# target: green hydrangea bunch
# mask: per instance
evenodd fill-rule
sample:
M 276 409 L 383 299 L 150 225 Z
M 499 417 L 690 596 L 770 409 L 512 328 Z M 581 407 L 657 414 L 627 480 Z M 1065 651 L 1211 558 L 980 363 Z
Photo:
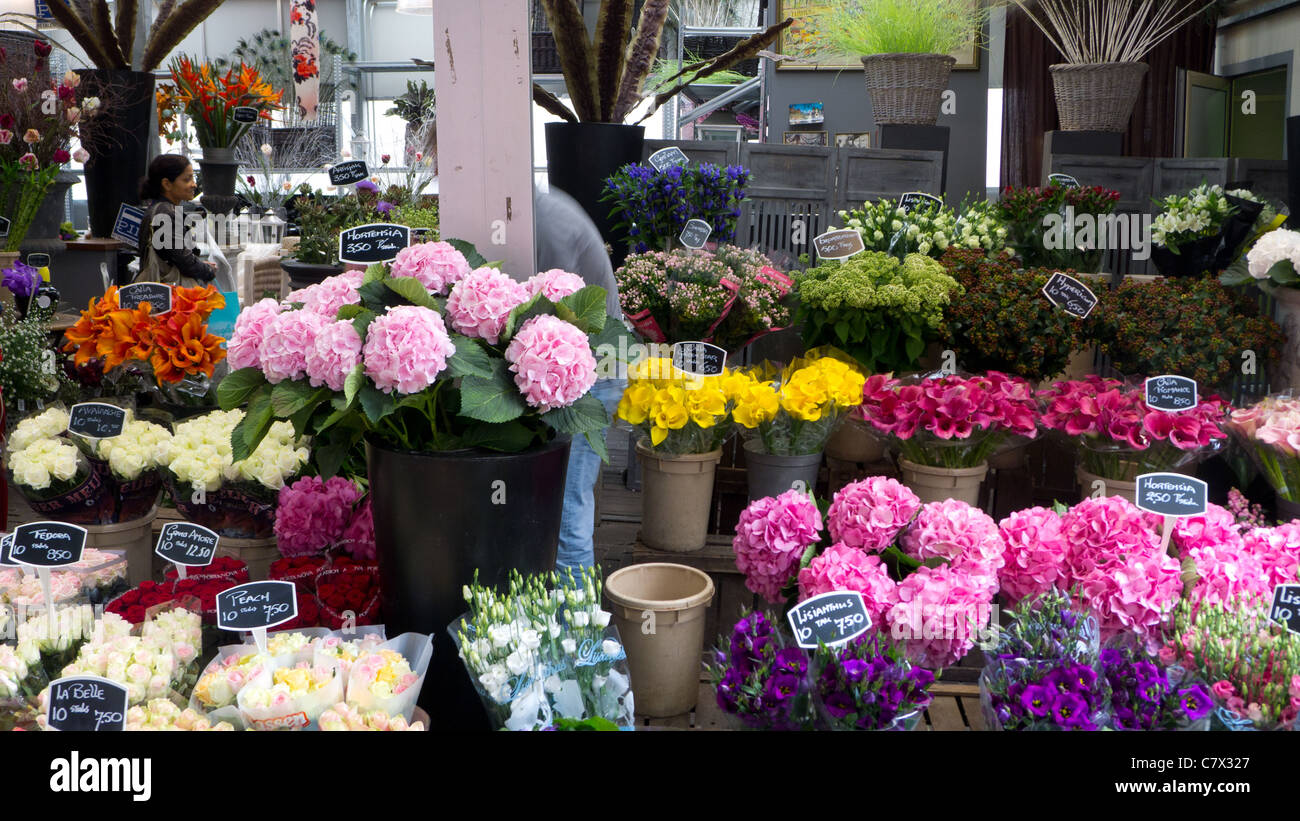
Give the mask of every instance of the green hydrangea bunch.
M 880 199 L 873 203 L 864 203 L 862 208 L 838 212 L 846 227 L 861 233 L 866 250 L 887 252 L 900 259 L 911 253 L 918 253 L 937 258 L 949 247 L 958 231 L 956 213 L 945 205 L 933 204 L 915 209 L 909 214 L 893 199 Z

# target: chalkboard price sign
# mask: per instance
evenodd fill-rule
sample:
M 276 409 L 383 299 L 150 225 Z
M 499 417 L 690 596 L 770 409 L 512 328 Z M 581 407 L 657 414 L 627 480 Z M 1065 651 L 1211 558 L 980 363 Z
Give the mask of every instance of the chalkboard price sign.
M 814 649 L 821 644 L 831 647 L 845 643 L 867 631 L 871 625 L 870 617 L 866 610 L 862 594 L 856 591 L 842 591 L 822 594 L 803 601 L 789 611 L 788 619 L 799 647 Z
M 134 310 L 144 303 L 150 303 L 150 314 L 154 316 L 169 313 L 172 308 L 172 291 L 170 286 L 164 283 L 148 282 L 142 282 L 123 286 L 118 291 L 118 297 L 119 307 L 124 310 Z
M 341 262 L 366 264 L 388 262 L 396 258 L 399 251 L 410 246 L 410 227 L 391 224 L 369 224 L 348 229 L 340 232 L 338 257 Z
M 328 173 L 331 184 L 337 186 L 343 186 L 353 184 L 368 178 L 369 174 L 368 168 L 365 162 L 360 160 L 353 160 L 340 163 L 331 167 Z
M 939 197 L 923 192 L 909 192 L 902 195 L 899 200 L 899 205 L 905 213 L 910 214 L 919 209 L 925 209 L 943 206 L 943 202 Z
M 11 222 L 8 218 L 0 216 L 0 237 L 7 237 L 10 231 Z
M 0 566 L 6 566 L 15 567 L 20 566 L 17 562 L 13 561 L 10 554 L 13 538 L 13 534 L 5 534 L 0 540 Z
M 50 684 L 47 713 L 48 725 L 51 729 L 63 731 L 88 732 L 125 731 L 128 693 L 124 686 L 110 680 L 93 676 L 78 676 L 58 679 Z
M 1080 183 L 1072 175 L 1061 173 L 1053 173 L 1048 176 L 1049 184 L 1054 184 L 1066 188 L 1076 188 L 1080 187 Z
M 1270 619 L 1284 626 L 1290 632 L 1300 634 L 1300 584 L 1283 584 L 1275 587 L 1270 612 Z
M 675 146 L 671 146 L 652 153 L 648 158 L 651 165 L 656 171 L 661 171 L 678 166 L 685 166 L 689 164 L 689 159 L 681 149 Z
M 1052 274 L 1042 291 L 1050 302 L 1067 313 L 1080 319 L 1086 318 L 1098 303 L 1096 296 L 1081 282 L 1062 273 L 1057 272 Z
M 841 229 L 828 231 L 814 238 L 813 244 L 819 258 L 823 259 L 838 260 L 846 259 L 864 251 L 865 247 L 860 233 L 852 229 Z
M 47 521 L 22 524 L 15 528 L 10 549 L 10 558 L 20 564 L 35 567 L 59 567 L 76 563 L 81 559 L 88 533 L 84 528 L 68 523 Z
M 251 630 L 269 628 L 297 618 L 296 586 L 291 582 L 279 581 L 259 581 L 241 585 L 219 593 L 216 598 L 217 619 L 218 627 L 227 630 Z
M 206 566 L 211 564 L 216 554 L 219 537 L 217 533 L 204 527 L 189 522 L 168 522 L 161 530 L 155 553 L 165 559 L 177 565 L 194 566 Z
M 1202 480 L 1176 473 L 1150 473 L 1138 476 L 1136 480 L 1136 506 L 1143 511 L 1171 517 L 1201 516 L 1206 513 L 1208 496 L 1207 484 Z
M 1146 405 L 1150 408 L 1169 412 L 1181 412 L 1195 408 L 1198 404 L 1198 388 L 1196 380 L 1176 375 L 1163 375 L 1147 378 L 1144 383 Z
M 120 407 L 104 403 L 89 402 L 72 405 L 69 416 L 68 431 L 85 437 L 101 439 L 117 437 L 122 434 L 126 420 L 126 410 Z
M 703 248 L 712 232 L 712 228 L 709 223 L 701 219 L 692 219 L 687 222 L 680 235 L 679 239 L 685 247 L 692 249 L 699 249 Z
M 248 124 L 255 123 L 258 119 L 258 109 L 250 106 L 238 106 L 233 109 L 233 120 L 238 123 L 244 123 Z
M 696 376 L 715 376 L 724 373 L 727 353 L 724 349 L 706 342 L 680 342 L 674 344 L 672 350 L 672 359 L 674 367 L 688 374 Z
M 49 266 L 51 259 L 49 253 L 30 253 L 27 257 L 27 264 L 32 267 L 38 269 Z

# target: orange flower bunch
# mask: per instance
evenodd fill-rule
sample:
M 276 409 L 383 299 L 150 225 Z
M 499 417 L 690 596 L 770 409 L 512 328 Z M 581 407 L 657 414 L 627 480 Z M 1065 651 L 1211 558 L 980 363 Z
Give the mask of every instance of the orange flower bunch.
M 232 147 L 252 125 L 248 123 L 236 123 L 232 117 L 236 107 L 251 107 L 257 109 L 259 118 L 269 120 L 271 111 L 281 108 L 282 91 L 275 91 L 253 66 L 241 63 L 220 74 L 208 63 L 197 63 L 183 55 L 173 59 L 170 67 L 175 90 L 175 101 L 184 107 L 198 132 L 200 144 L 206 147 Z
M 226 358 L 223 338 L 207 333 L 207 321 L 212 312 L 225 306 L 224 296 L 212 286 L 189 288 L 172 286 L 172 310 L 164 315 L 153 316 L 149 302 L 131 310 L 119 308 L 117 287 L 113 286 L 100 298 L 92 301 L 72 328 L 65 332 L 64 352 L 75 352 L 74 363 L 80 366 L 97 357 L 102 359 L 105 374 L 129 361 L 149 362 L 158 381 L 176 383 L 188 376 L 202 373 L 212 379 L 215 364 Z

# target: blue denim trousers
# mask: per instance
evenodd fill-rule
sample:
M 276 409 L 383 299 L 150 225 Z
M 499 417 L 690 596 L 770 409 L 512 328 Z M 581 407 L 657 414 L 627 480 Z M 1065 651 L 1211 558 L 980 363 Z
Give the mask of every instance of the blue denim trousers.
M 602 466 L 601 459 L 592 449 L 584 436 L 575 436 L 572 441 L 567 469 L 564 501 L 556 565 L 558 569 L 588 567 L 594 564 L 593 534 L 595 526 L 595 506 L 594 491 Z M 600 379 L 591 390 L 592 394 L 603 403 L 612 418 L 626 385 L 625 381 L 618 379 Z

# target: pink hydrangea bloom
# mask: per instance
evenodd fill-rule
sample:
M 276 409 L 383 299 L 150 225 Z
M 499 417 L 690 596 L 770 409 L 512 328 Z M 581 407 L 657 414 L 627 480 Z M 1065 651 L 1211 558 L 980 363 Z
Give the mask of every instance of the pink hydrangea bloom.
M 351 519 L 344 531 L 340 543 L 353 557 L 359 560 L 374 560 L 376 556 L 371 498 L 368 494 L 362 504 L 353 511 Z
M 533 297 L 540 293 L 553 302 L 558 302 L 561 298 L 575 293 L 585 287 L 585 283 L 581 276 L 559 269 L 553 269 L 536 274 L 525 283 Z
M 309 311 L 297 310 L 278 314 L 265 324 L 260 347 L 261 368 L 267 380 L 274 384 L 286 379 L 295 380 L 305 376 L 307 353 L 313 349 L 316 337 L 328 321 L 318 314 Z
M 984 579 L 990 583 L 996 584 L 994 577 L 1003 564 L 1004 544 L 997 525 L 990 516 L 962 501 L 950 499 L 939 502 L 930 502 L 923 507 L 915 520 L 902 535 L 901 548 L 909 555 L 923 562 L 937 557 L 951 564 L 953 568 Z
M 897 585 L 897 602 L 884 614 L 892 637 L 895 641 L 904 641 L 907 653 L 913 663 L 932 669 L 946 667 L 960 660 L 972 648 L 991 617 L 992 590 L 981 580 L 948 566 L 933 568 L 921 566 Z
M 1023 599 L 1048 591 L 1057 583 L 1067 551 L 1067 545 L 1063 536 L 1061 517 L 1052 510 L 1040 506 L 1014 512 L 998 525 L 1005 545 L 1004 565 L 999 572 L 1000 589 L 1008 604 L 1013 605 Z
M 1240 538 L 1229 542 L 1199 544 L 1187 550 L 1185 555 L 1193 561 L 1198 579 L 1190 595 L 1191 602 L 1196 605 L 1206 602 L 1217 605 L 1226 605 L 1241 597 L 1271 597 L 1273 587 L 1268 582 L 1268 573 L 1259 557 L 1249 550 Z
M 596 363 L 586 334 L 570 323 L 551 315 L 540 315 L 527 320 L 520 328 L 507 347 L 504 355 L 517 386 L 530 406 L 546 411 L 571 405 L 589 391 L 597 378 Z
M 232 336 L 227 345 L 227 358 L 233 371 L 247 367 L 261 367 L 260 351 L 263 334 L 268 323 L 281 312 L 281 305 L 276 299 L 266 298 L 246 307 L 239 313 Z
M 497 344 L 511 310 L 529 299 L 528 289 L 505 274 L 493 268 L 483 267 L 469 273 L 454 286 L 447 302 L 446 309 L 453 329 L 468 336 L 481 338 L 492 344 Z
M 313 387 L 327 386 L 334 391 L 342 391 L 346 380 L 361 360 L 362 350 L 362 339 L 350 321 L 325 322 L 317 335 L 313 346 L 306 354 L 306 373 Z
M 337 476 L 323 482 L 319 477 L 303 477 L 292 484 L 283 486 L 279 491 L 275 530 L 280 554 L 287 556 L 306 555 L 319 552 L 340 542 L 352 513 L 352 508 L 361 496 L 354 483 Z
M 297 293 L 295 301 L 302 301 L 303 309 L 319 314 L 328 319 L 335 319 L 341 306 L 349 304 L 357 304 L 361 301 L 358 289 L 363 283 L 364 271 L 349 271 L 342 274 L 328 278 Z
M 873 476 L 847 485 L 835 493 L 828 512 L 829 528 L 832 540 L 860 549 L 878 552 L 888 547 L 921 507 L 919 499 L 911 490 L 892 478 Z
M 431 310 L 417 306 L 394 306 L 370 323 L 363 349 L 365 372 L 380 390 L 389 393 L 412 394 L 429 387 L 446 367 L 448 357 L 454 355 L 455 347 L 447 334 L 441 315 Z
M 1184 555 L 1193 548 L 1230 544 L 1240 548 L 1242 541 L 1234 515 L 1218 504 L 1209 503 L 1204 516 L 1183 517 L 1176 519 L 1170 542 L 1177 548 L 1179 555 Z
M 1157 551 L 1127 553 L 1111 561 L 1105 566 L 1098 565 L 1088 573 L 1076 578 L 1081 599 L 1097 618 L 1101 638 L 1104 642 L 1121 633 L 1132 632 L 1143 638 L 1154 637 L 1182 594 L 1181 568 L 1178 559 Z
M 738 569 L 745 575 L 747 588 L 774 603 L 785 601 L 781 591 L 791 579 L 807 547 L 819 540 L 822 523 L 816 504 L 805 494 L 794 489 L 777 496 L 759 499 L 751 503 L 740 515 L 733 544 Z
M 1131 555 L 1149 556 L 1158 551 L 1160 543 L 1158 527 L 1159 518 L 1145 514 L 1124 498 L 1114 496 L 1087 499 L 1077 504 L 1062 517 L 1062 531 L 1069 549 L 1062 567 L 1061 590 L 1069 590 L 1075 582 L 1084 578 L 1097 569 L 1106 569 L 1123 561 L 1123 557 Z
M 447 242 L 439 241 L 413 245 L 401 250 L 391 264 L 391 274 L 396 277 L 405 276 L 415 277 L 429 291 L 440 294 L 470 273 L 470 266 L 464 255 Z
M 873 627 L 882 624 L 884 614 L 896 601 L 896 584 L 889 574 L 887 568 L 876 555 L 869 555 L 858 549 L 839 543 L 826 549 L 798 573 L 799 597 L 801 601 L 823 593 L 838 591 L 857 591 L 862 593 Z
M 1300 524 L 1287 523 L 1270 528 L 1257 528 L 1246 535 L 1243 541 L 1244 547 L 1258 559 L 1267 578 L 1267 585 L 1270 589 L 1278 584 L 1295 583 L 1300 566 Z

